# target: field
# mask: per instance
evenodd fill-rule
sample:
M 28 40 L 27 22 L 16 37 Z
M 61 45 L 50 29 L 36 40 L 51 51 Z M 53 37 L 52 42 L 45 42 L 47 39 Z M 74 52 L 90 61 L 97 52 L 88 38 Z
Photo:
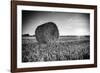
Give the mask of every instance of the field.
M 22 42 L 22 62 L 33 62 L 46 61 L 44 62 L 49 61 L 57 61 L 72 60 L 82 60 L 89 59 L 90 57 L 90 37 L 88 36 L 60 36 L 59 40 L 57 42 L 48 44 L 44 47 L 39 46 L 38 42 L 36 41 L 35 37 L 23 37 Z

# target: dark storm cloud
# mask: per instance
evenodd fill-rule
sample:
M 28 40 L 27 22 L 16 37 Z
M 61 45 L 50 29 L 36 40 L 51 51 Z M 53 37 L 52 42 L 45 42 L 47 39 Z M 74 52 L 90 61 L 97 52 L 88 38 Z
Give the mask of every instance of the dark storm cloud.
M 89 22 L 90 18 L 90 15 L 85 13 L 76 13 L 60 12 L 55 12 L 39 11 L 22 11 L 22 33 L 24 34 L 28 34 L 26 33 L 33 35 L 35 34 L 35 30 L 37 26 L 47 22 L 53 22 L 57 24 L 60 34 L 61 35 L 89 35 L 90 33 L 90 20 Z

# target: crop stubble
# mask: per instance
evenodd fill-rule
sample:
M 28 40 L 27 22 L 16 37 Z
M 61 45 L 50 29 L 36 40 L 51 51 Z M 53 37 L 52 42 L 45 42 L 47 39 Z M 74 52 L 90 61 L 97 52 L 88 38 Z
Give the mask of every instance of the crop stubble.
M 57 61 L 72 60 L 80 60 L 89 59 L 90 57 L 90 38 L 88 37 L 83 36 L 77 37 L 73 37 L 69 36 L 71 37 L 60 37 L 58 41 L 54 43 L 50 43 L 46 45 L 48 46 L 44 47 L 39 46 L 39 45 L 35 38 L 31 37 L 32 38 L 24 37 L 22 40 L 22 62 L 35 62 L 46 61 L 44 62 L 49 61 Z

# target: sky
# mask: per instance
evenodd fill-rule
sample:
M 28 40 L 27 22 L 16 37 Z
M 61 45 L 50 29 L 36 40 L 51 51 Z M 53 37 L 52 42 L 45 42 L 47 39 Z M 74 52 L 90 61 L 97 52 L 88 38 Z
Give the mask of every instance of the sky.
M 22 13 L 22 34 L 26 34 L 35 35 L 35 30 L 37 27 L 38 26 L 45 23 L 50 22 L 54 22 L 57 26 L 59 30 L 59 34 L 62 35 L 89 35 L 90 33 L 90 14 L 86 13 L 77 13 L 61 12 L 52 12 L 48 11 L 50 12 L 44 11 L 27 11 L 23 10 Z

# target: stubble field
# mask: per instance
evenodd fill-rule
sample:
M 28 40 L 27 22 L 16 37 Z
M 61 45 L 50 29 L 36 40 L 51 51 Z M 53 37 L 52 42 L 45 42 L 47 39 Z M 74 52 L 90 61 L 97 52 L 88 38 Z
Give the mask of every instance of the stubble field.
M 36 41 L 35 37 L 21 37 L 23 38 L 22 41 L 22 62 L 35 62 L 46 61 L 44 62 L 49 61 L 57 61 L 72 60 L 82 60 L 89 59 L 90 57 L 90 37 L 88 36 L 89 37 L 81 36 L 65 36 L 63 37 L 64 36 L 60 37 L 58 41 L 57 42 L 48 44 L 44 47 L 39 46 L 38 42 Z

